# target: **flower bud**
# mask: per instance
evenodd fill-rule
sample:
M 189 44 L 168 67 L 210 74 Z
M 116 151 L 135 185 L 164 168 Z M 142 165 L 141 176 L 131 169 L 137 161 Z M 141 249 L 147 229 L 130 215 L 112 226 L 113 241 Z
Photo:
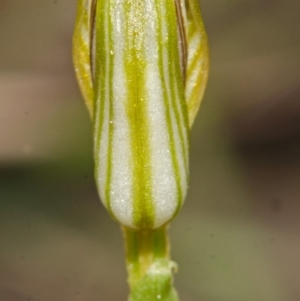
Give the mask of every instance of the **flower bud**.
M 197 0 L 79 0 L 77 21 L 74 37 L 74 60 L 77 77 L 93 120 L 94 138 L 95 176 L 101 200 L 112 216 L 123 225 L 133 228 L 142 229 L 157 228 L 167 223 L 176 215 L 184 200 L 188 185 L 188 173 L 189 132 L 204 92 L 208 70 L 208 51 L 206 37 Z

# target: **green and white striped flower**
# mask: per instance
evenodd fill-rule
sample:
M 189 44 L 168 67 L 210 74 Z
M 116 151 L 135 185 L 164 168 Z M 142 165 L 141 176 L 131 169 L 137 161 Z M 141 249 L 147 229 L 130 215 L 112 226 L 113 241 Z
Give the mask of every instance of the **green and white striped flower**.
M 80 0 L 74 37 L 74 62 L 78 80 L 93 122 L 94 130 L 95 177 L 102 202 L 113 217 L 125 226 L 138 229 L 150 229 L 157 228 L 167 223 L 176 215 L 184 200 L 188 185 L 188 174 L 189 132 L 199 107 L 206 85 L 208 69 L 208 49 L 206 37 L 197 0 Z

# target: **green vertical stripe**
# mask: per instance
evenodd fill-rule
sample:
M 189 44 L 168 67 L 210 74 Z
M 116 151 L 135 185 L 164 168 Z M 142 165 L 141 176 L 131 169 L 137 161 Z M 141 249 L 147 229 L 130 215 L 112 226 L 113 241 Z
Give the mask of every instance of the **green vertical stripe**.
M 106 101 L 105 96 L 106 72 L 107 74 L 105 43 L 106 43 L 105 28 L 105 1 L 99 1 L 98 0 L 96 10 L 97 8 L 95 25 L 96 27 L 96 50 L 95 73 L 95 91 L 94 114 L 94 118 L 98 118 L 99 120 L 94 119 L 94 123 L 95 143 L 95 162 L 96 166 L 95 170 L 98 171 L 100 162 L 99 161 L 99 155 L 101 143 L 101 137 L 103 128 L 104 118 L 104 110 Z
M 184 130 L 188 141 L 189 134 L 187 114 L 187 108 L 185 100 L 184 91 L 184 81 L 182 73 L 180 64 L 179 43 L 179 38 L 177 32 L 178 31 L 170 30 L 169 44 L 168 47 L 169 56 L 171 59 L 171 67 L 170 71 L 171 79 L 171 92 L 172 108 L 173 108 L 179 135 L 180 143 L 181 150 L 184 158 L 185 176 L 187 176 L 188 172 L 188 156 L 183 132 Z M 177 23 L 176 14 L 175 15 L 171 13 L 172 10 L 176 13 L 175 9 L 175 4 L 168 2 L 168 13 L 169 11 L 168 23 L 171 29 L 173 28 L 177 28 L 178 24 Z M 179 109 L 176 99 L 176 94 L 175 90 L 179 91 L 178 92 L 179 102 Z M 182 120 L 180 117 L 180 110 L 182 114 Z
M 152 193 L 151 147 L 149 137 L 149 123 L 147 111 L 147 102 L 145 73 L 146 65 L 144 42 L 145 29 L 144 8 L 145 3 L 144 0 L 125 1 L 125 40 L 124 63 L 128 96 L 126 107 L 130 131 L 130 139 L 132 155 L 133 185 L 133 217 L 134 225 L 140 228 L 152 228 L 154 223 L 154 218 L 155 214 Z
M 171 99 L 175 117 L 179 133 L 180 143 L 183 152 L 185 167 L 185 174 L 181 174 L 178 160 L 180 160 L 180 153 L 179 149 L 176 149 L 175 134 L 173 139 L 174 139 L 175 148 L 174 169 L 175 173 L 178 192 L 177 197 L 177 207 L 174 216 L 177 214 L 182 204 L 183 194 L 182 189 L 182 185 L 181 181 L 182 177 L 186 176 L 187 170 L 187 155 L 184 146 L 183 136 L 176 103 L 176 96 L 175 89 L 178 89 L 181 106 L 182 106 L 184 97 L 183 93 L 183 79 L 181 73 L 180 61 L 179 48 L 179 40 L 177 28 L 177 17 L 175 3 L 172 1 L 167 1 L 167 21 L 169 32 L 168 46 L 169 60 L 172 60 L 168 65 L 169 69 L 171 92 Z M 184 107 L 181 107 L 181 111 L 183 108 L 183 116 L 186 115 L 186 111 L 184 111 Z
M 109 1 L 109 11 L 108 32 L 108 39 L 109 50 L 108 48 L 109 53 L 106 53 L 106 57 L 109 57 L 109 72 L 108 76 L 109 80 L 109 87 L 105 87 L 109 89 L 109 117 L 108 124 L 109 128 L 108 139 L 107 164 L 107 176 L 106 180 L 105 191 L 106 205 L 109 212 L 113 215 L 111 208 L 111 194 L 110 196 L 111 189 L 111 185 L 113 168 L 113 164 L 112 160 L 113 156 L 113 150 L 114 128 L 114 110 L 113 106 L 114 98 L 113 84 L 114 62 L 114 41 L 112 37 L 113 27 L 114 24 L 112 19 L 112 15 L 114 8 L 113 4 L 112 6 L 112 1 Z
M 158 15 L 158 28 L 159 26 L 158 34 L 159 56 L 159 60 L 160 76 L 163 90 L 163 94 L 165 110 L 166 121 L 167 125 L 167 129 L 169 137 L 169 146 L 176 183 L 177 191 L 177 202 L 180 203 L 182 196 L 182 190 L 180 178 L 180 173 L 174 138 L 174 135 L 171 118 L 170 105 L 171 100 L 169 99 L 167 91 L 166 80 L 164 73 L 164 63 L 168 64 L 168 73 L 171 77 L 172 75 L 170 68 L 170 64 L 169 60 L 172 59 L 177 60 L 179 65 L 179 57 L 175 58 L 169 57 L 167 62 L 164 62 L 162 44 L 163 38 L 161 18 L 163 17 L 162 15 L 161 6 L 165 4 L 165 0 L 162 1 L 156 0 L 156 8 Z M 168 5 L 165 8 L 167 15 L 167 22 L 164 22 L 169 26 L 167 27 L 168 31 L 167 34 L 170 35 L 170 30 L 176 30 L 176 28 L 171 28 L 169 23 L 170 19 L 170 15 L 172 14 L 172 7 Z M 168 40 L 170 40 L 170 36 L 168 36 Z M 169 44 L 167 48 L 171 47 Z M 173 11 L 175 8 L 173 6 Z M 168 10 L 171 9 L 171 11 Z M 168 1 L 169 5 L 169 0 Z
M 106 180 L 104 189 L 105 203 L 108 210 L 112 216 L 110 197 L 110 191 L 113 165 L 112 167 L 113 131 L 113 119 L 113 65 L 114 55 L 105 48 L 107 43 L 109 48 L 113 48 L 112 29 L 113 21 L 110 13 L 111 7 L 111 2 L 99 1 L 97 2 L 96 37 L 96 66 L 95 87 L 96 91 L 95 95 L 96 99 L 95 104 L 95 112 L 94 116 L 100 120 L 94 120 L 95 145 L 96 144 L 95 150 L 96 174 L 97 175 L 100 167 L 99 156 L 101 148 L 101 139 L 103 135 L 103 127 L 106 117 L 105 107 L 108 101 L 109 118 L 108 116 L 108 139 L 106 163 Z M 109 79 L 109 87 L 106 86 L 107 76 Z M 106 89 L 108 89 L 108 100 L 106 96 Z M 106 36 L 106 31 L 108 32 L 108 36 Z M 106 18 L 108 18 L 108 22 L 106 22 Z

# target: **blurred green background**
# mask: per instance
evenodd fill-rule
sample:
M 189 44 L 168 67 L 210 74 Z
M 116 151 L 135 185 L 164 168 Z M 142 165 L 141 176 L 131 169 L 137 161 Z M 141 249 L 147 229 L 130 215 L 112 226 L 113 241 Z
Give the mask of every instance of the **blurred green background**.
M 208 87 L 201 110 L 192 132 L 190 189 L 184 208 L 171 226 L 172 257 L 179 265 L 179 272 L 174 280 L 182 301 L 300 301 L 300 55 L 300 0 L 201 0 L 202 7 L 210 42 L 211 54 L 211 69 Z M 97 196 L 93 176 L 91 124 L 75 81 L 71 58 L 71 41 L 76 5 L 75 0 L 0 0 L 0 301 L 71 301 L 127 300 L 127 290 L 122 236 L 118 225 L 109 218 Z

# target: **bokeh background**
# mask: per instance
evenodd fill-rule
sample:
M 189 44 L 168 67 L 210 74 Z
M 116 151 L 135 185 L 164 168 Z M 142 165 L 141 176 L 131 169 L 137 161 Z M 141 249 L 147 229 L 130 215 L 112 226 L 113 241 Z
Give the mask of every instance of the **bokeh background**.
M 179 265 L 179 272 L 174 280 L 182 301 L 300 301 L 300 85 L 300 0 L 201 0 L 202 7 L 210 42 L 211 64 L 209 83 L 202 107 L 192 132 L 190 189 L 185 205 L 171 227 L 172 257 Z M 76 0 L 0 0 L 0 301 L 73 301 L 126 300 L 128 294 L 122 237 L 118 225 L 110 219 L 98 199 L 93 178 L 91 124 L 75 81 L 71 58 L 71 39 L 76 8 Z

